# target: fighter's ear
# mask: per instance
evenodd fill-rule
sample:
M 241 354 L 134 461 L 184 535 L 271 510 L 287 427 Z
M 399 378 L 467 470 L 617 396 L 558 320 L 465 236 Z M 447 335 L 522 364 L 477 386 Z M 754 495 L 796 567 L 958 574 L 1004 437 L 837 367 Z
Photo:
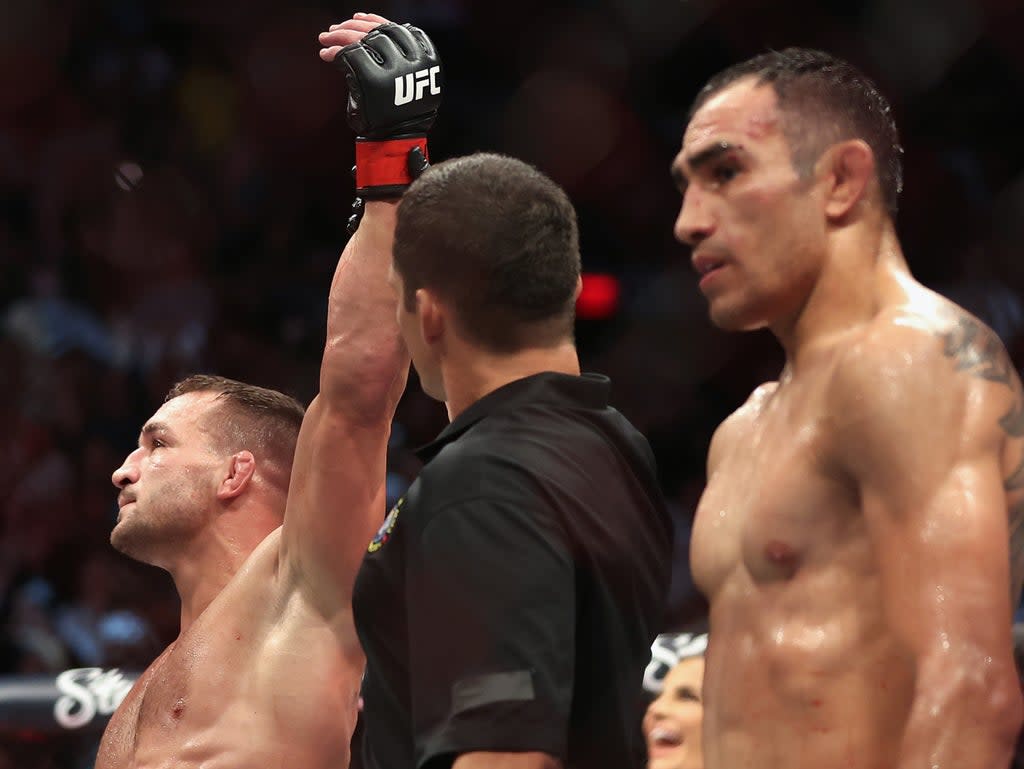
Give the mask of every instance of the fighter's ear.
M 867 143 L 859 139 L 852 139 L 837 143 L 826 150 L 819 161 L 819 166 L 827 185 L 825 192 L 825 211 L 828 218 L 833 221 L 838 221 L 847 217 L 861 201 L 867 198 L 875 181 L 875 160 L 873 152 Z
M 222 478 L 217 490 L 217 498 L 227 501 L 238 496 L 247 488 L 255 472 L 256 463 L 254 455 L 249 450 L 243 450 L 233 454 L 229 457 L 226 472 Z

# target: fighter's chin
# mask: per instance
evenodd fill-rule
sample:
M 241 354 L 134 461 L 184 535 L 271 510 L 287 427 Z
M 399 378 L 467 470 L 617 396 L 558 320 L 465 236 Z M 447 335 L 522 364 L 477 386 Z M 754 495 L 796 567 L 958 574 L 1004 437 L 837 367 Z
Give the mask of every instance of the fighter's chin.
M 769 325 L 768 321 L 763 317 L 763 313 L 758 312 L 746 306 L 728 302 L 724 300 L 713 300 L 709 302 L 709 317 L 713 325 L 725 331 L 736 332 L 750 331 L 764 328 Z
M 124 522 L 119 513 L 119 520 L 111 532 L 110 537 L 110 543 L 115 550 L 127 555 L 131 555 L 130 548 L 130 537 L 126 536 Z
M 130 520 L 119 516 L 119 521 L 112 530 L 110 536 L 110 542 L 113 548 L 119 552 L 131 558 L 138 560 L 145 560 L 139 552 L 137 532 L 133 530 Z

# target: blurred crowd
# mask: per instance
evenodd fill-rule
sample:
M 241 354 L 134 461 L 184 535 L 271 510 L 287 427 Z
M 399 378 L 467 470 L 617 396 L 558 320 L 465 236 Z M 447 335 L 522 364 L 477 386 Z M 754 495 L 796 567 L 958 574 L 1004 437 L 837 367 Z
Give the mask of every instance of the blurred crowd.
M 616 404 L 652 441 L 677 524 L 677 554 L 667 629 L 700 627 L 705 607 L 688 578 L 688 530 L 703 480 L 704 452 L 713 429 L 758 383 L 776 375 L 782 358 L 768 334 L 726 335 L 710 328 L 685 252 L 670 233 L 679 201 L 668 174 L 691 98 L 710 73 L 768 47 L 811 44 L 850 59 L 876 78 L 893 103 L 906 151 L 906 187 L 898 227 L 912 268 L 923 281 L 974 311 L 1000 333 L 1018 366 L 1024 361 L 1024 141 L 1024 10 L 1013 0 L 798 0 L 782 4 L 760 0 L 524 0 L 512 6 L 472 0 L 386 0 L 373 9 L 348 3 L 203 0 L 10 0 L 0 5 L 0 410 L 5 428 L 0 447 L 0 676 L 87 666 L 142 668 L 177 634 L 179 605 L 167 576 L 114 554 L 107 541 L 117 508 L 109 478 L 172 383 L 191 371 L 213 372 L 285 391 L 308 403 L 316 387 L 330 274 L 342 246 L 352 193 L 352 137 L 344 118 L 344 78 L 317 58 L 316 32 L 360 9 L 427 28 L 442 53 L 447 73 L 445 104 L 430 143 L 435 160 L 484 148 L 532 161 L 567 189 L 578 209 L 585 269 L 618 279 L 621 301 L 608 317 L 579 320 L 578 337 L 584 368 L 610 374 Z M 388 484 L 394 499 L 419 470 L 410 448 L 429 441 L 445 423 L 444 409 L 421 394 L 414 378 L 395 419 Z M 72 766 L 66 750 L 28 745 L 24 734 L 15 759 L 0 752 L 0 766 Z

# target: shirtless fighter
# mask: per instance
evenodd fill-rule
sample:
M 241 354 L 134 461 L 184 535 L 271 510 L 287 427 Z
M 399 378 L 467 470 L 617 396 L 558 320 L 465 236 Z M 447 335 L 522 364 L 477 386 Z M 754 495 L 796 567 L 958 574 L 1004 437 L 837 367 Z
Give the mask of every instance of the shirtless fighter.
M 1011 652 L 1011 614 L 1019 599 L 1024 569 L 1021 520 L 1024 515 L 1024 393 L 1000 340 L 974 317 L 916 282 L 908 271 L 893 224 L 901 185 L 901 151 L 888 104 L 868 80 L 848 64 L 820 52 L 790 49 L 756 57 L 716 75 L 698 95 L 672 172 L 684 197 L 674 233 L 690 247 L 713 323 L 729 330 L 771 329 L 785 350 L 786 362 L 778 381 L 762 385 L 717 431 L 710 446 L 707 487 L 699 505 L 691 545 L 694 577 L 710 601 L 710 647 L 706 657 L 704 739 L 706 769 L 999 769 L 1008 765 L 1023 710 Z
M 331 287 L 319 392 L 302 419 L 302 407 L 278 393 L 213 377 L 191 377 L 170 391 L 167 401 L 142 428 L 139 445 L 112 476 L 119 493 L 120 514 L 110 540 L 122 553 L 169 570 L 182 600 L 180 636 L 145 672 L 110 721 L 99 750 L 98 769 L 123 767 L 340 769 L 346 768 L 364 659 L 354 631 L 350 602 L 355 572 L 385 510 L 385 454 L 392 414 L 405 385 L 409 362 L 395 322 L 395 297 L 387 282 L 397 196 L 412 179 L 403 158 L 411 144 L 423 149 L 440 97 L 430 89 L 402 107 L 393 105 L 394 80 L 438 64 L 432 45 L 420 31 L 390 24 L 346 49 L 350 85 L 349 118 L 366 147 L 358 153 L 357 188 L 366 201 L 363 220 L 342 254 Z M 384 19 L 361 14 L 329 31 L 331 45 L 351 45 Z M 396 133 L 402 133 L 401 146 L 388 146 Z

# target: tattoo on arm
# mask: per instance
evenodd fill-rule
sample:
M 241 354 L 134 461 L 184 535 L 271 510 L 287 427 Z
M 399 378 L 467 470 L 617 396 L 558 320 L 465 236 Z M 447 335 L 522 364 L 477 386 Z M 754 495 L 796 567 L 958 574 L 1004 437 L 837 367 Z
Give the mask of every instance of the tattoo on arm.
M 1015 376 L 1013 367 L 999 338 L 979 322 L 962 315 L 957 318 L 957 327 L 940 334 L 944 344 L 944 354 L 956 362 L 958 371 L 968 371 L 974 376 L 998 383 L 1004 384 L 1013 389 Z
M 995 333 L 979 322 L 965 315 L 958 315 L 953 329 L 940 334 L 944 344 L 944 354 L 956 363 L 956 370 L 968 372 L 972 376 L 1006 386 L 1014 395 L 1012 406 L 999 420 L 1000 429 L 1011 439 L 1024 439 L 1024 389 L 1004 346 Z M 1013 606 L 1017 606 L 1024 581 L 1024 490 L 1024 450 L 1016 468 L 1003 481 L 1008 497 L 1016 499 L 1009 506 L 1010 551 Z

